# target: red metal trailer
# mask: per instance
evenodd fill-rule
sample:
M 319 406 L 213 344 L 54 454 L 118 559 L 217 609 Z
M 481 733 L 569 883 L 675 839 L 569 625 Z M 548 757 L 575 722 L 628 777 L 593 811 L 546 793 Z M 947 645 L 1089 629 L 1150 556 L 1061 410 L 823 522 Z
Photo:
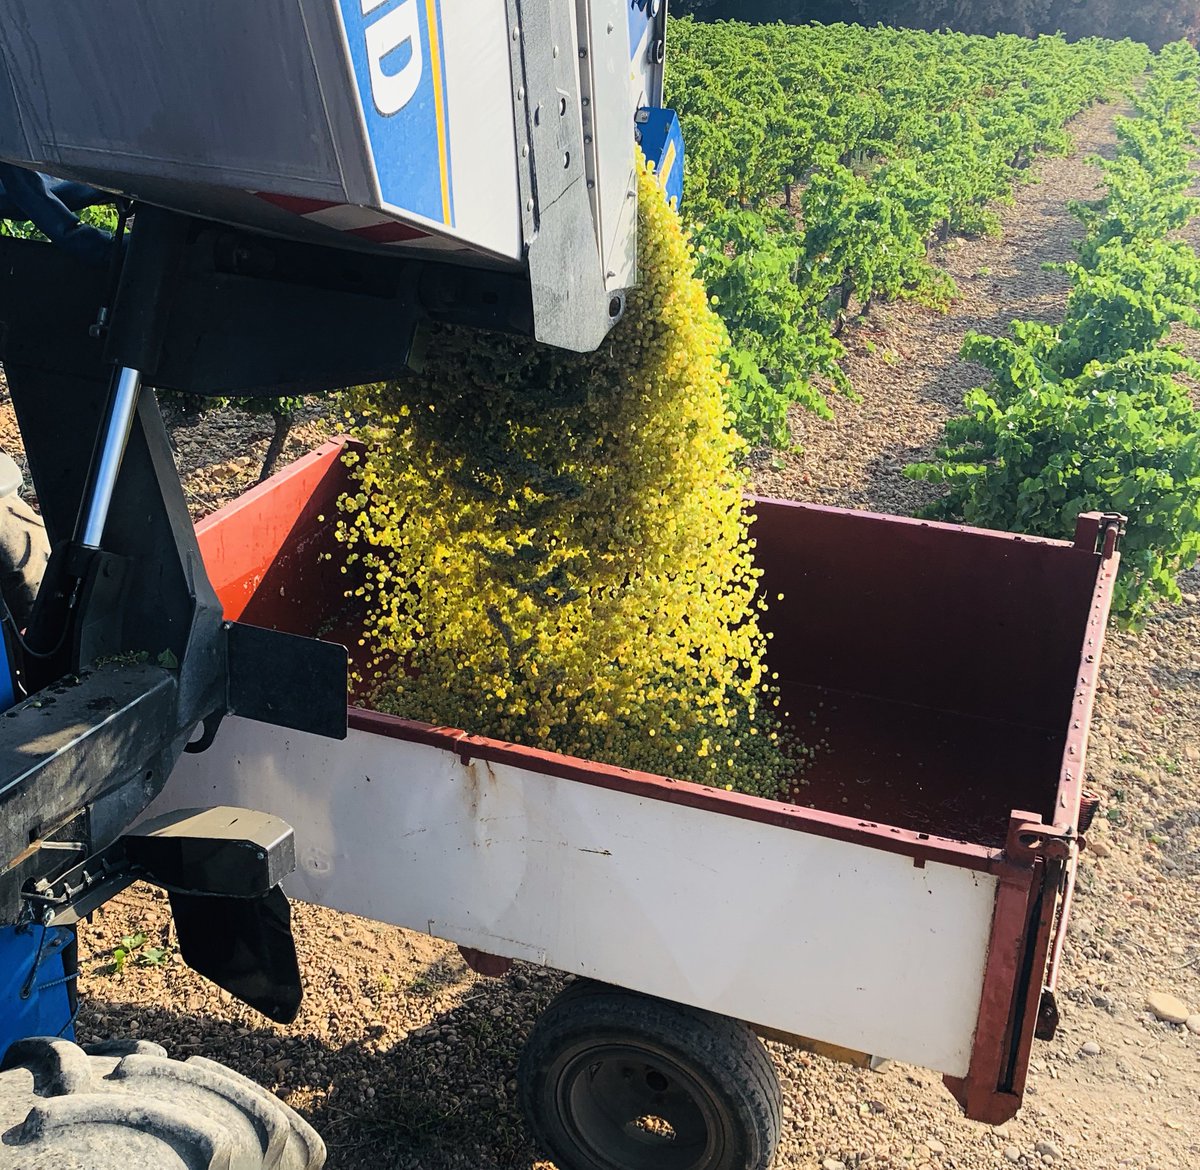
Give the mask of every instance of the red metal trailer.
M 788 502 L 757 499 L 753 532 L 770 606 L 771 659 L 801 736 L 826 743 L 790 803 L 768 801 L 394 718 L 354 705 L 349 739 L 340 743 L 230 717 L 209 752 L 182 761 L 154 810 L 222 802 L 264 808 L 295 825 L 299 856 L 293 896 L 445 937 L 489 972 L 521 958 L 747 1023 L 760 1033 L 863 1062 L 890 1057 L 939 1070 L 968 1117 L 999 1124 L 1020 1106 L 1033 1038 L 1053 1032 L 1057 956 L 1090 807 L 1084 791 L 1088 729 L 1115 572 L 1120 517 L 1081 516 L 1073 543 Z M 348 475 L 334 441 L 201 523 L 200 543 L 228 619 L 357 643 L 362 616 L 347 599 L 332 528 Z

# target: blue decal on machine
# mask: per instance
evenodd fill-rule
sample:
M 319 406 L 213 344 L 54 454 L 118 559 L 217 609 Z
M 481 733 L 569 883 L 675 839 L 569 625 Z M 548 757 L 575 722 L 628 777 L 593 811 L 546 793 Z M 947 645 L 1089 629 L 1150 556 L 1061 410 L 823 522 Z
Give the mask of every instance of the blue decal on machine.
M 630 46 L 631 56 L 636 57 L 646 33 L 647 27 L 653 23 L 660 5 L 653 0 L 627 0 Z
M 635 119 L 639 143 L 646 159 L 654 165 L 656 175 L 664 190 L 668 202 L 678 207 L 683 193 L 684 143 L 678 118 L 673 110 L 660 108 L 644 108 L 638 111 Z
M 367 133 L 384 202 L 452 227 L 454 223 L 453 188 L 449 144 L 450 132 L 442 38 L 440 0 L 339 0 Z

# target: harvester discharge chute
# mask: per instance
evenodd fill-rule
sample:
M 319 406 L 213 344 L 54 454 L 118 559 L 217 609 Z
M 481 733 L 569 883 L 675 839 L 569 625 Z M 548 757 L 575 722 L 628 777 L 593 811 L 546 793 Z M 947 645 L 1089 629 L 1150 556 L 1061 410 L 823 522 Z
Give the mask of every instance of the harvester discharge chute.
M 582 351 L 594 350 L 622 310 L 624 290 L 636 282 L 635 141 L 650 114 L 654 141 L 666 149 L 661 112 L 666 5 L 659 0 L 301 0 L 288 4 L 217 0 L 201 5 L 157 5 L 144 0 L 102 0 L 84 5 L 55 0 L 9 0 L 0 38 L 0 159 L 192 216 L 278 238 L 509 275 L 512 281 L 486 283 L 484 323 L 531 333 L 549 344 Z M 420 281 L 421 299 L 433 314 L 468 319 L 478 294 L 469 273 Z M 682 150 L 672 149 L 669 170 L 682 177 Z

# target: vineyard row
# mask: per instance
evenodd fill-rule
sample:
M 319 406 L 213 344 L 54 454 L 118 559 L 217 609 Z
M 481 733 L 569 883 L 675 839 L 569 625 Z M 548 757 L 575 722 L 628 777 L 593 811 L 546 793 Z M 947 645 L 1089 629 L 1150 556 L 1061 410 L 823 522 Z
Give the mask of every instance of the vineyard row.
M 1073 281 L 1062 325 L 1017 321 L 1006 338 L 969 335 L 963 354 L 985 365 L 994 376 L 989 385 L 967 394 L 966 414 L 949 422 L 938 460 L 909 467 L 910 476 L 950 487 L 934 514 L 970 523 L 1057 537 L 1069 536 L 1077 514 L 1087 510 L 1119 511 L 1129 518 L 1113 611 L 1136 627 L 1159 597 L 1179 600 L 1177 576 L 1200 558 L 1200 418 L 1186 382 L 1200 383 L 1200 365 L 1171 340 L 1177 325 L 1200 327 L 1200 257 L 1178 233 L 1200 214 L 1200 201 L 1191 194 L 1198 149 L 1192 128 L 1200 119 L 1200 54 L 1182 41 L 1163 50 L 1133 101 L 1137 117 L 1118 119 L 1119 154 L 1104 167 L 1105 198 L 1074 206 L 1086 229 L 1077 261 L 1064 266 Z
M 982 37 L 851 26 L 708 24 L 674 20 L 668 99 L 679 112 L 688 145 L 683 213 L 692 226 L 701 276 L 715 297 L 729 333 L 730 404 L 737 428 L 750 440 L 787 441 L 786 410 L 793 401 L 828 416 L 827 389 L 851 390 L 839 363 L 845 354 L 838 336 L 849 311 L 868 309 L 875 299 L 914 298 L 933 306 L 947 305 L 954 283 L 928 259 L 934 238 L 996 231 L 994 201 L 1006 199 L 1038 151 L 1065 152 L 1072 144 L 1063 126 L 1082 110 L 1145 71 L 1151 55 L 1144 45 L 1094 39 L 1071 43 L 1059 38 Z

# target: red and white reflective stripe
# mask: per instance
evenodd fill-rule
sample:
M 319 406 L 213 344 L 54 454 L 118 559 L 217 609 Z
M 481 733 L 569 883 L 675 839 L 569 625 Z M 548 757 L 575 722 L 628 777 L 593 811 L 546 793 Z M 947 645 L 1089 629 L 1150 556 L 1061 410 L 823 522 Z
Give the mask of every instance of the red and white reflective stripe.
M 280 195 L 264 192 L 251 192 L 258 198 L 295 215 L 333 230 L 376 243 L 402 243 L 430 239 L 429 233 L 398 221 L 382 213 L 358 206 L 308 198 Z

